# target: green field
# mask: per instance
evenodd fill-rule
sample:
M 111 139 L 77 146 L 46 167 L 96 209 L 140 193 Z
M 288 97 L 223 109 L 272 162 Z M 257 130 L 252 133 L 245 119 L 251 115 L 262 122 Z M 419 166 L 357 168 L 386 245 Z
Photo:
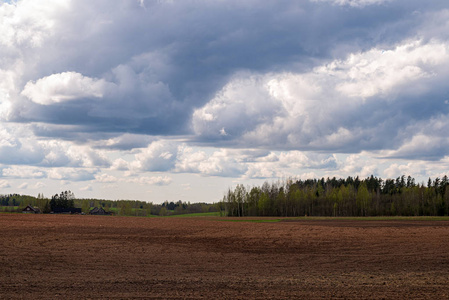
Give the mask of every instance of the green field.
M 349 220 L 360 221 L 449 221 L 449 216 L 387 216 L 365 217 L 315 217 L 287 217 L 282 220 L 306 220 L 304 221 L 311 220 L 346 220 L 351 221 Z
M 166 216 L 169 217 L 219 217 L 220 215 L 220 213 L 218 212 L 210 212 L 206 213 L 194 213 L 188 214 L 172 215 Z
M 283 217 L 279 218 L 269 217 L 244 217 L 220 218 L 219 221 L 234 222 L 242 222 L 265 223 L 285 222 L 292 221 L 449 221 L 449 216 L 385 216 L 379 217 Z
M 282 221 L 282 219 L 261 219 L 247 218 L 243 217 L 242 219 L 220 219 L 220 221 L 233 222 L 243 222 L 260 223 L 274 223 Z
M 17 211 L 19 207 L 20 206 L 0 206 L 0 213 L 5 212 L 9 213 L 10 212 L 17 212 Z M 24 206 L 23 208 L 25 208 Z
M 251 222 L 258 223 L 288 221 L 327 221 L 325 220 L 334 221 L 411 221 L 449 221 L 449 216 L 386 216 L 364 217 L 318 217 L 312 216 L 290 217 L 268 217 L 234 217 L 230 218 L 224 217 L 219 219 L 220 221 L 235 222 Z M 164 216 L 164 217 L 177 218 L 200 217 L 221 217 L 219 212 L 209 212 L 207 213 L 196 213 L 173 215 Z M 19 206 L 0 206 L 0 213 L 20 213 Z M 162 216 L 154 215 L 143 215 L 143 210 L 132 208 L 132 214 L 129 216 L 152 217 L 158 218 Z M 115 215 L 119 215 L 119 210 L 115 207 L 111 207 L 106 210 L 113 212 Z M 175 211 L 170 211 L 168 212 L 172 213 Z

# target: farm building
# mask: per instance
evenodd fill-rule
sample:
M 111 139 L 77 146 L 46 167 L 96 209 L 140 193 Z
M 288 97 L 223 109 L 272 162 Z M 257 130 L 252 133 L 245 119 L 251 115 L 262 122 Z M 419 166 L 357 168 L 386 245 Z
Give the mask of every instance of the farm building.
M 89 214 L 94 215 L 112 215 L 112 213 L 110 212 L 105 211 L 102 207 L 99 208 L 97 207 L 93 208 L 89 213 Z
M 33 213 L 37 214 L 42 212 L 41 211 L 38 207 L 32 207 L 31 205 L 27 205 L 22 211 L 24 213 Z

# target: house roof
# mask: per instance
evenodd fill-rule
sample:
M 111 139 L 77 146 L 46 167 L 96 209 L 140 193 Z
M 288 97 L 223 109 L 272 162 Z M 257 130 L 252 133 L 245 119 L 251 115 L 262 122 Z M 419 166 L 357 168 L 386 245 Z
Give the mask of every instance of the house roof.
M 93 213 L 97 213 L 101 210 L 97 207 L 95 207 L 90 211 L 91 215 Z
M 27 212 L 30 213 L 41 213 L 41 211 L 39 207 L 34 207 L 30 205 L 27 205 L 22 211 L 22 212 L 27 213 Z
M 40 210 L 39 208 L 35 208 L 30 205 L 28 205 L 22 210 L 25 211 L 32 211 L 37 212 L 35 211 L 40 211 Z
M 101 206 L 100 208 L 96 207 L 92 209 L 89 213 L 90 214 L 108 215 L 112 213 L 105 211 Z

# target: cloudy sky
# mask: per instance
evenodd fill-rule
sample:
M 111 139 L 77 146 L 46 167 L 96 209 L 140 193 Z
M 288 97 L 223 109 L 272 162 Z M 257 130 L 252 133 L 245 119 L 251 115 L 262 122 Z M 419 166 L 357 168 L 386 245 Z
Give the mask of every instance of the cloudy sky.
M 214 0 L 95 0 L 28 0 L 0 1 L 0 192 L 48 196 L 69 189 L 81 198 L 136 199 L 158 203 L 165 201 L 215 202 L 221 199 L 225 190 L 239 183 L 251 186 L 288 177 L 307 178 L 361 176 L 373 175 L 393 179 L 403 174 L 415 177 L 419 182 L 449 173 L 449 4 L 447 0 Z

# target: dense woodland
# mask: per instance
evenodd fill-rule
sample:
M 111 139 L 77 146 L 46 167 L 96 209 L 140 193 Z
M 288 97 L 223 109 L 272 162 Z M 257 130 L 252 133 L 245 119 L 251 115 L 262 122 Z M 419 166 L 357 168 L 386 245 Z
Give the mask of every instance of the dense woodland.
M 330 178 L 324 179 L 292 180 L 280 181 L 272 183 L 265 182 L 262 186 L 249 188 L 242 185 L 237 185 L 234 190 L 230 189 L 226 192 L 221 203 L 221 208 L 229 216 L 364 216 L 449 216 L 449 180 L 447 176 L 433 180 L 429 179 L 426 185 L 416 183 L 414 178 L 403 176 L 393 179 L 383 179 L 372 176 L 365 179 L 354 178 L 350 177 L 343 179 Z
M 130 216 L 143 216 L 158 215 L 162 216 L 186 214 L 192 213 L 217 212 L 217 205 L 213 204 L 183 202 L 180 200 L 176 202 L 170 202 L 166 201 L 161 204 L 154 204 L 149 202 L 134 200 L 114 200 L 92 199 L 77 199 L 72 191 L 66 191 L 53 195 L 50 199 L 41 194 L 36 197 L 16 194 L 0 195 L 0 212 L 21 212 L 28 205 L 35 207 L 39 207 L 43 213 L 50 213 L 56 208 L 73 208 L 71 207 L 81 208 L 83 213 L 88 213 L 93 207 L 101 207 L 115 215 Z

